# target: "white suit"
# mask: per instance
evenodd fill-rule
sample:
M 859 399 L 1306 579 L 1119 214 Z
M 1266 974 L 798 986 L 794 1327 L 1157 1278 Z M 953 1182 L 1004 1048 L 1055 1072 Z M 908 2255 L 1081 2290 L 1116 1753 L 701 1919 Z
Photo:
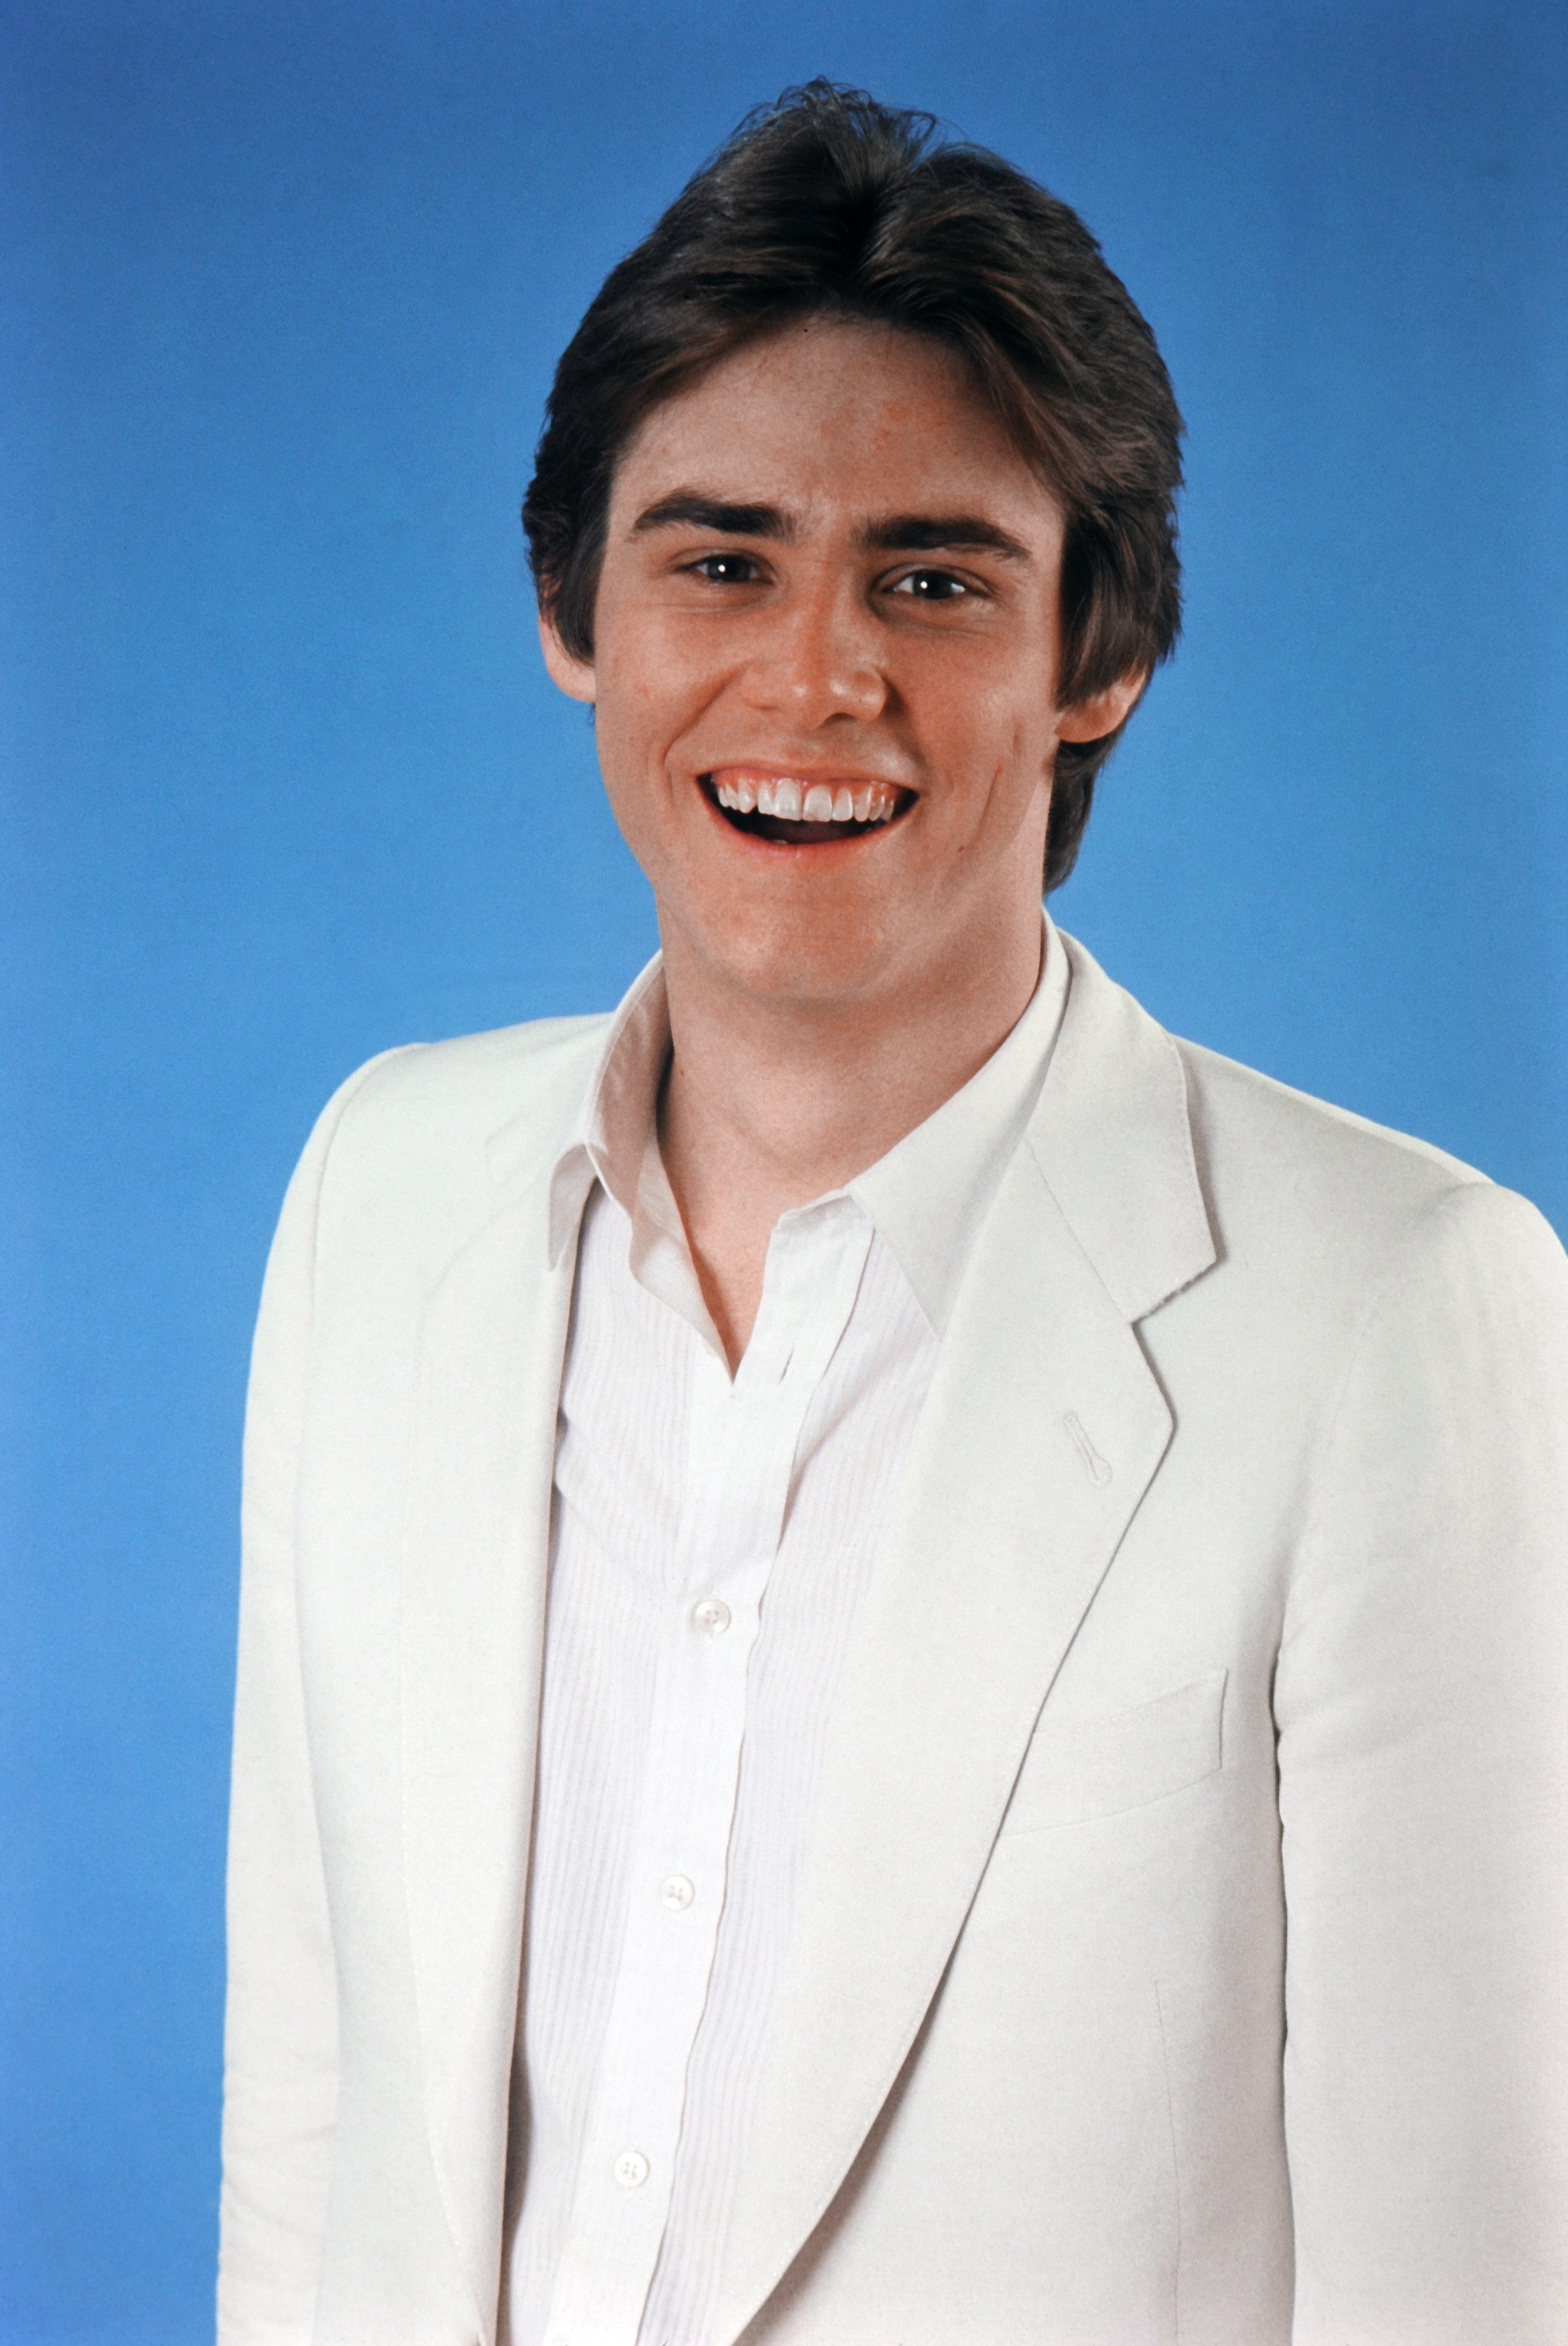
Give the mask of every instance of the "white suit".
M 1556 2346 L 1568 2335 L 1568 1262 L 1534 1209 L 1456 1163 L 1167 1037 L 1070 939 L 1071 993 L 1040 1103 L 977 1239 L 847 1662 L 809 1835 L 796 1926 L 728 2239 L 718 2345 L 1052 2346 Z M 350 1081 L 323 1117 L 290 1190 L 269 1273 L 252 1384 L 230 1891 L 231 1971 L 220 2334 L 224 2346 L 486 2346 L 495 2336 L 507 2110 L 524 1919 L 555 1426 L 572 1262 L 548 1267 L 547 1177 L 591 1075 L 603 1021 L 553 1022 L 390 1056 Z

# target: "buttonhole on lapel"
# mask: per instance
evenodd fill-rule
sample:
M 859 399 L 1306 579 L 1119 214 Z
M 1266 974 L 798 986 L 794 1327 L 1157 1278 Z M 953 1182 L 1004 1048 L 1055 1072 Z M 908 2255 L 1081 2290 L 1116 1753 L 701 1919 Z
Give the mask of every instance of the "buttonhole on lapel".
M 1087 1474 L 1095 1486 L 1103 1486 L 1112 1480 L 1112 1469 L 1107 1461 L 1099 1454 L 1076 1413 L 1070 1412 L 1064 1416 L 1063 1423 L 1077 1451 Z

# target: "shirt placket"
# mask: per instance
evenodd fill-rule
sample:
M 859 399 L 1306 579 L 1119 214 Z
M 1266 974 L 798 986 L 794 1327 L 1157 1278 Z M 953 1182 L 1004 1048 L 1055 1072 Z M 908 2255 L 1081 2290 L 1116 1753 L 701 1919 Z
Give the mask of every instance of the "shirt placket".
M 706 1349 L 694 1366 L 676 1578 L 664 1613 L 622 1950 L 547 2332 L 548 2346 L 634 2346 L 669 2213 L 690 2053 L 703 2014 L 718 1935 L 746 1719 L 748 1668 L 778 1544 L 805 1413 L 850 1312 L 870 1239 L 870 1225 L 848 1199 L 782 1221 L 773 1236 L 758 1324 L 733 1385 L 717 1356 Z

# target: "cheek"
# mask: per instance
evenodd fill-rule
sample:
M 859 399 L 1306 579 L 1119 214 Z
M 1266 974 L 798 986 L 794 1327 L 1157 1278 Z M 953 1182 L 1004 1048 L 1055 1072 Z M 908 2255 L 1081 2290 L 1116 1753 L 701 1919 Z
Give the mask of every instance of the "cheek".
M 683 714 L 679 696 L 670 691 L 671 679 L 643 672 L 616 678 L 613 671 L 600 673 L 600 695 L 595 715 L 596 745 L 606 794 L 618 827 L 645 869 L 658 862 L 677 810 L 677 792 L 671 770 L 679 761 L 669 753 L 682 732 Z
M 601 721 L 606 735 L 628 745 L 636 741 L 645 760 L 659 758 L 700 709 L 708 694 L 706 670 L 679 629 L 649 618 L 616 633 L 598 667 Z
M 1019 666 L 1010 663 L 994 679 L 977 678 L 972 669 L 933 679 L 924 703 L 922 729 L 932 763 L 952 779 L 955 806 L 962 809 L 967 827 L 979 828 L 990 818 L 1013 823 L 1049 780 L 1055 735 L 1048 692 L 1021 688 Z
M 1050 665 L 1031 636 L 1003 627 L 911 648 L 913 655 L 894 677 L 901 697 L 933 740 L 940 737 L 951 755 L 976 764 L 993 764 L 1037 732 L 1050 729 L 1052 704 Z

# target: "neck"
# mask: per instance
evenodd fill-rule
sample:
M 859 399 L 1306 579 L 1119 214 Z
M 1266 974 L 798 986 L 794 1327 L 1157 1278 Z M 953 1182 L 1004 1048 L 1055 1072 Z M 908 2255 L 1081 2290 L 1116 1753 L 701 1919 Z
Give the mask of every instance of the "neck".
M 674 1052 L 659 1110 L 660 1147 L 710 1312 L 733 1369 L 745 1349 L 759 1302 L 769 1240 L 779 1216 L 854 1179 L 968 1082 L 1016 1024 L 1038 983 L 1043 933 L 1036 912 L 1029 923 L 1010 923 L 977 954 L 972 937 L 960 964 L 931 961 L 872 997 L 821 1002 L 749 992 L 724 982 L 667 937 L 665 963 Z

